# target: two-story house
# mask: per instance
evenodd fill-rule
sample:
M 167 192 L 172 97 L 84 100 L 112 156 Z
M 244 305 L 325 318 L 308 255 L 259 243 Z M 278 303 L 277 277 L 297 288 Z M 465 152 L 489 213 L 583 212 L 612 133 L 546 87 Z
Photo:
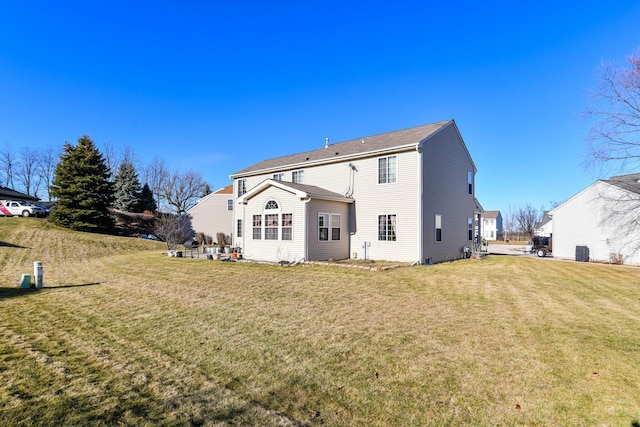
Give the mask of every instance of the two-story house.
M 440 262 L 464 257 L 464 246 L 472 246 L 478 219 L 475 197 L 475 178 L 476 168 L 454 121 L 449 120 L 408 129 L 331 144 L 316 150 L 262 161 L 232 174 L 236 207 L 234 211 L 234 244 L 241 246 L 245 258 L 270 261 L 290 261 L 359 258 L 424 263 Z
M 491 241 L 498 239 L 500 234 L 503 232 L 503 222 L 502 217 L 500 211 L 495 210 L 493 211 L 485 211 L 482 215 L 482 239 Z

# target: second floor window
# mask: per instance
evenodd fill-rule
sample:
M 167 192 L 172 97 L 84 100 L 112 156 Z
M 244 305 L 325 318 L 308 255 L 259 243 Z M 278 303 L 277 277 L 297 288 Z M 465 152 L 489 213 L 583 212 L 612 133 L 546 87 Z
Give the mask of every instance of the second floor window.
M 233 209 L 233 199 L 228 199 L 228 203 L 227 205 L 228 211 L 232 211 Z
M 277 174 L 273 174 L 273 179 L 279 181 L 283 181 L 284 179 L 284 173 L 275 173 Z
M 383 157 L 378 159 L 378 184 L 389 183 L 396 183 L 396 171 L 397 156 L 389 156 L 387 157 Z
M 239 179 L 237 182 L 237 196 L 239 197 L 243 195 L 247 192 L 246 187 L 246 180 L 244 179 Z
M 292 174 L 292 182 L 295 183 L 304 184 L 304 170 L 299 170 L 297 171 L 293 171 Z

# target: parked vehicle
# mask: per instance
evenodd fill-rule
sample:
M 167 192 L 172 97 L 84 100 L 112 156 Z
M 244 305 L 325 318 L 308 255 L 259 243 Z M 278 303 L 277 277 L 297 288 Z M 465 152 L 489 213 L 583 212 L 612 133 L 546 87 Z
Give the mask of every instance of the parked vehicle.
M 6 200 L 0 200 L 0 216 L 21 216 L 25 217 L 34 216 L 45 216 L 46 212 L 44 208 L 35 205 L 31 203 L 26 201 Z

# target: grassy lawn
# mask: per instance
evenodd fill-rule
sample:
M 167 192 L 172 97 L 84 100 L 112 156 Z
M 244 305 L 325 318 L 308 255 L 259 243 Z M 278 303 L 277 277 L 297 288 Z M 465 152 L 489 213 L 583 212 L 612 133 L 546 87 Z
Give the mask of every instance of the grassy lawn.
M 286 267 L 164 257 L 162 244 L 142 240 L 77 233 L 59 229 L 37 219 L 0 217 L 0 425 L 359 425 L 363 426 L 414 425 L 590 425 L 631 426 L 640 421 L 640 269 L 519 257 L 498 256 L 429 266 L 406 267 L 376 272 L 333 266 Z M 32 273 L 34 260 L 44 262 L 44 290 L 17 290 L 20 273 Z

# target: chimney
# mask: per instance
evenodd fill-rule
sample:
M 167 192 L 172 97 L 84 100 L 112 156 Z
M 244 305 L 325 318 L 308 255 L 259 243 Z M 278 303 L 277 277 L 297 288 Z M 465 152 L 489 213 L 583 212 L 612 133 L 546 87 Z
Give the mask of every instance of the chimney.
M 329 146 L 329 139 L 327 136 L 325 139 L 325 148 L 328 148 Z

